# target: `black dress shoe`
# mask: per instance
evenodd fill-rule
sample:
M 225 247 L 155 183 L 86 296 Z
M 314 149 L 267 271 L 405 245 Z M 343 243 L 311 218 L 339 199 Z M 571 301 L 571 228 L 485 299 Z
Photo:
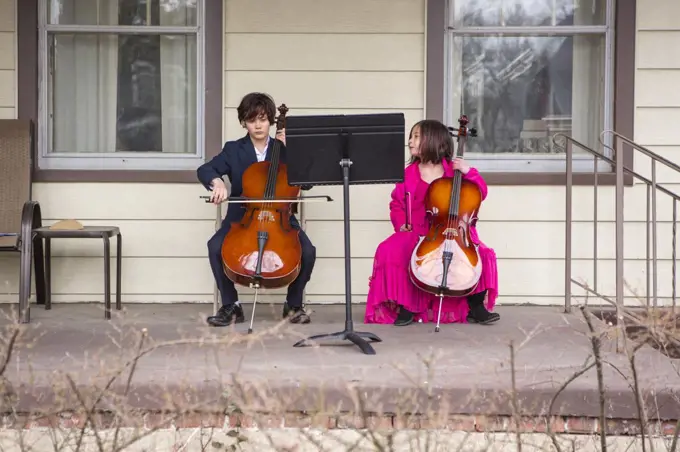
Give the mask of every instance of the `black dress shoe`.
M 304 305 L 297 307 L 289 307 L 288 303 L 284 303 L 283 312 L 283 317 L 284 319 L 288 318 L 289 322 L 295 324 L 307 324 L 311 322 L 311 317 L 306 311 Z
M 478 324 L 487 325 L 497 322 L 500 318 L 499 314 L 494 312 L 490 312 L 484 307 L 483 302 L 468 302 L 470 309 L 467 318 L 468 323 L 474 323 Z
M 406 326 L 414 322 L 414 314 L 406 309 L 402 306 L 400 306 L 398 316 L 395 320 L 393 324 L 396 326 Z
M 218 311 L 216 315 L 207 317 L 207 322 L 210 326 L 219 327 L 229 326 L 233 323 L 243 323 L 245 320 L 244 312 L 241 306 L 236 304 L 226 306 L 222 306 Z

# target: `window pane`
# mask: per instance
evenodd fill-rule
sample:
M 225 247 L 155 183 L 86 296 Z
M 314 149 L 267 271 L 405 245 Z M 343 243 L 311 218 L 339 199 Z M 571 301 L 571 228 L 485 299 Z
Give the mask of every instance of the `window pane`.
M 606 0 L 451 0 L 454 5 L 454 27 L 505 26 L 565 26 L 604 25 L 606 17 Z
M 604 37 L 590 35 L 572 37 L 457 37 L 453 39 L 453 55 L 450 85 L 452 119 L 467 113 L 472 127 L 478 128 L 478 137 L 468 141 L 468 152 L 503 155 L 511 158 L 513 154 L 551 154 L 563 152 L 563 148 L 553 145 L 552 138 L 555 133 L 564 133 L 596 149 L 604 124 Z
M 47 23 L 65 25 L 102 25 L 113 26 L 117 25 L 162 26 L 195 26 L 197 22 L 197 0 L 48 0 Z
M 56 34 L 49 38 L 52 55 L 49 71 L 49 104 L 52 152 L 139 152 L 196 153 L 196 36 L 171 35 Z

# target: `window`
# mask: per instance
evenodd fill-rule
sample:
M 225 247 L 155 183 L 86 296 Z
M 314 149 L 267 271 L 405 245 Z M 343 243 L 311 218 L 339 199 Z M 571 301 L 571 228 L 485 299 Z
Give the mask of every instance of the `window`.
M 446 46 L 445 120 L 454 126 L 461 113 L 470 118 L 470 126 L 478 129 L 478 137 L 468 140 L 466 157 L 482 170 L 489 172 L 563 172 L 565 168 L 564 144 L 554 145 L 553 138 L 558 132 L 567 135 L 601 152 L 600 133 L 613 127 L 613 0 L 448 0 Z M 593 171 L 593 157 L 574 147 L 574 171 Z M 600 170 L 608 170 L 609 166 L 601 162 Z
M 202 123 L 203 51 L 203 0 L 47 0 L 39 2 L 40 93 L 39 98 L 39 164 L 41 169 L 67 169 L 194 170 L 203 160 L 204 152 Z

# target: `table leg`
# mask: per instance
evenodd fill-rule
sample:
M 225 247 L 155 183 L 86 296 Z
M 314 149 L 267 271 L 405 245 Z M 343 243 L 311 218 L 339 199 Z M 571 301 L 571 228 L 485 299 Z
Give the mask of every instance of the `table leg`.
M 32 262 L 33 252 L 33 243 L 30 236 L 23 231 L 20 241 L 21 250 L 19 300 L 19 307 L 18 316 L 19 323 L 30 323 L 30 306 Z
M 105 319 L 111 319 L 111 298 L 110 275 L 110 241 L 108 236 L 103 235 L 104 247 L 104 274 L 105 282 L 104 280 L 105 292 L 104 296 L 105 308 Z
M 38 234 L 36 234 L 33 239 L 33 256 L 35 271 L 36 292 L 37 304 L 45 306 L 45 294 L 46 290 L 45 279 L 45 263 L 44 242 L 42 237 Z
M 45 310 L 51 310 L 51 293 L 52 295 L 51 286 L 51 238 L 45 238 L 44 246 L 45 260 Z
M 118 232 L 117 239 L 117 260 L 116 265 L 117 265 L 116 300 L 116 309 L 121 311 L 122 307 L 122 299 L 121 301 L 122 293 L 121 287 L 122 283 L 122 235 Z

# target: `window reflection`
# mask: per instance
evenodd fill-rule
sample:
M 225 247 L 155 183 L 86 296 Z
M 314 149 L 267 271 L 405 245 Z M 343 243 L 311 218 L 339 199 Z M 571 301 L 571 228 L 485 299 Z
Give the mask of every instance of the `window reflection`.
M 601 25 L 605 24 L 605 17 L 606 0 L 454 0 L 454 27 L 504 26 L 536 26 Z

